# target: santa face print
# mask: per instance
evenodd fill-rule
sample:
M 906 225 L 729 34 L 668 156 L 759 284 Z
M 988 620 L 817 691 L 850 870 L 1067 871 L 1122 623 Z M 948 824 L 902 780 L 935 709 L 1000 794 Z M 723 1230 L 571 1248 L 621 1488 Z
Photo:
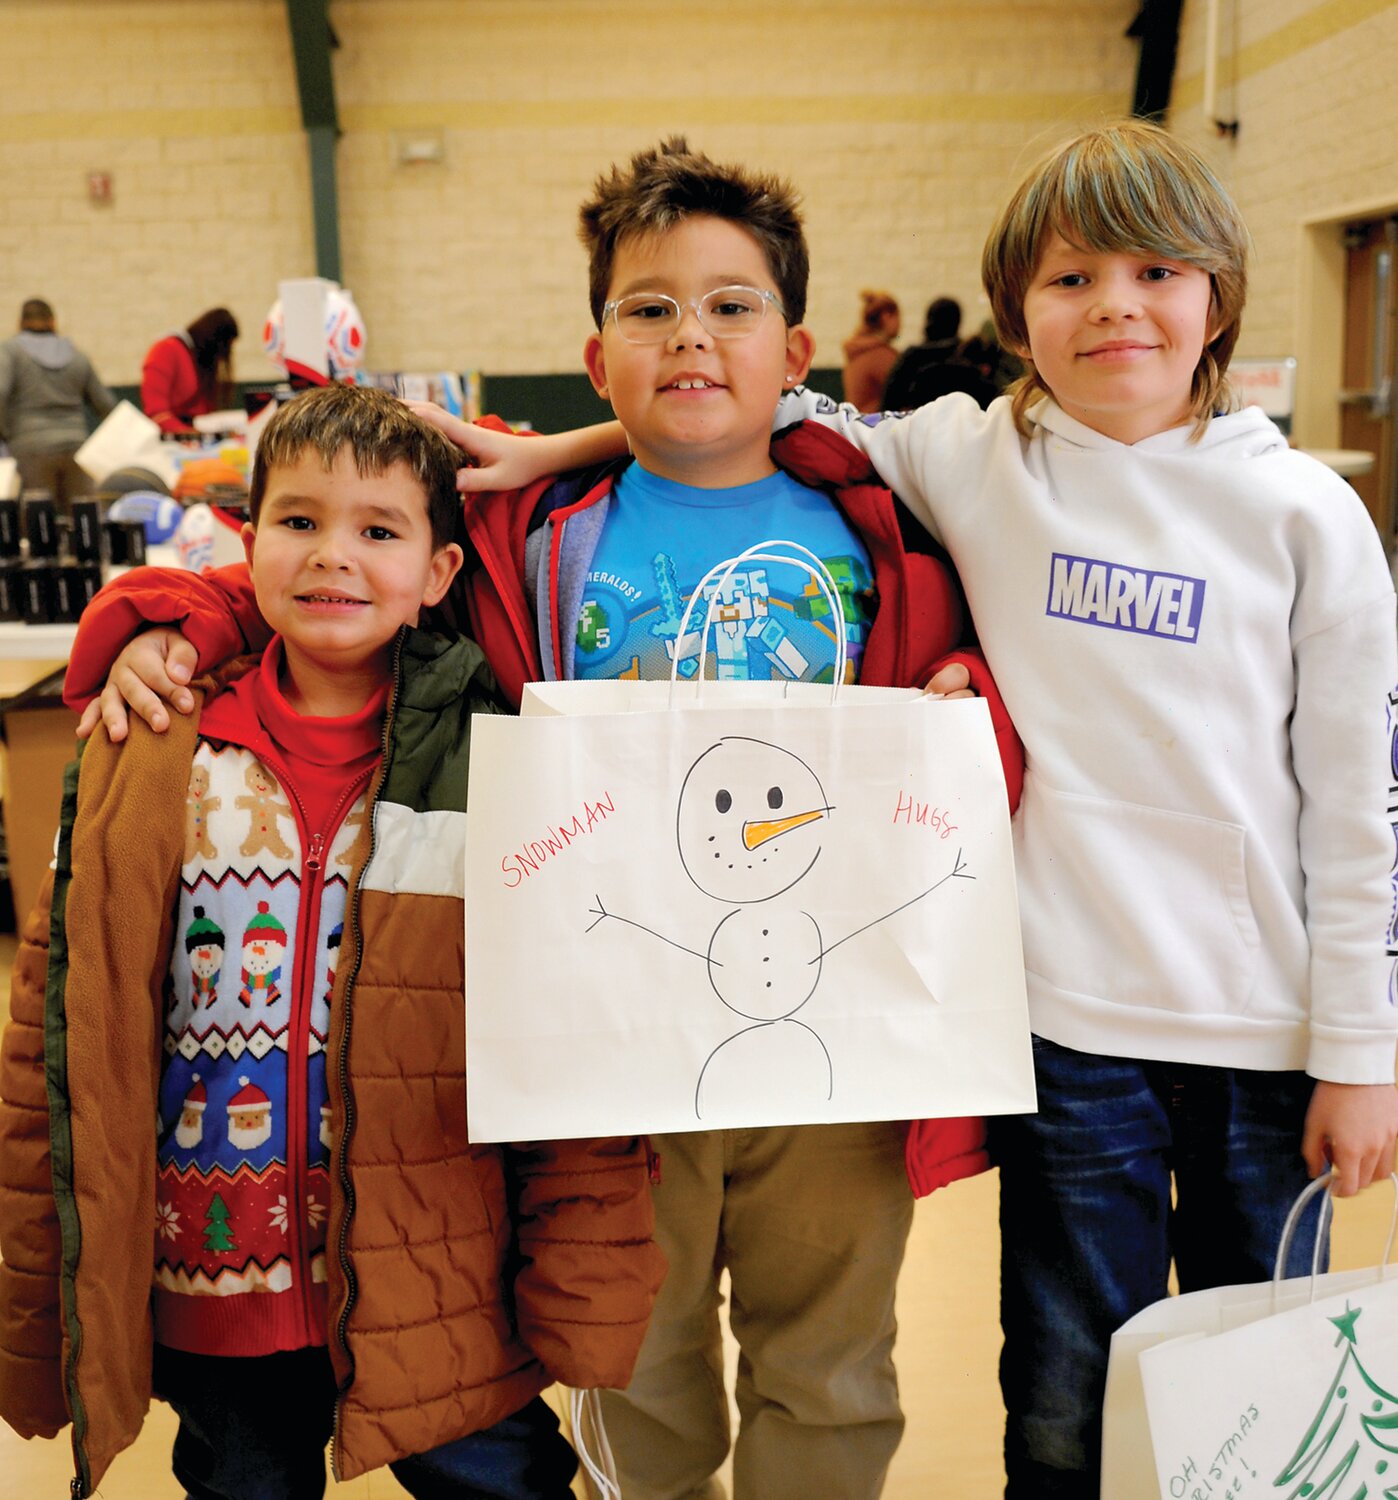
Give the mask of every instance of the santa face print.
M 228 1135 L 230 1143 L 241 1150 L 248 1151 L 265 1143 L 271 1136 L 271 1109 L 265 1106 L 257 1109 L 230 1110 L 229 1115 Z
M 185 1149 L 192 1149 L 201 1143 L 203 1136 L 203 1107 L 185 1104 L 175 1129 L 175 1139 L 178 1146 Z
M 681 790 L 677 822 L 678 847 L 685 871 L 700 890 L 720 900 L 736 903 L 763 902 L 783 893 L 805 876 L 819 859 L 824 823 L 831 811 L 816 774 L 794 753 L 762 741 L 733 737 L 715 744 L 694 763 Z

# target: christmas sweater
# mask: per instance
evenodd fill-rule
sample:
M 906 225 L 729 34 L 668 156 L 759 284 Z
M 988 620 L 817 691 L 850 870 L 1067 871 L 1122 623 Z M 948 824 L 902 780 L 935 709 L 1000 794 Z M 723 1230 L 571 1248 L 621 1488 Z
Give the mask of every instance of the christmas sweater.
M 330 1459 L 341 1480 L 498 1424 L 556 1379 L 578 1388 L 627 1385 L 664 1267 L 653 1237 L 646 1154 L 639 1138 L 477 1143 L 466 1132 L 463 877 L 471 715 L 500 711 L 492 677 L 476 644 L 408 630 L 396 648 L 395 683 L 383 722 L 383 753 L 354 844 L 325 1054 L 331 1137 L 326 1265 L 328 1349 L 338 1385 Z M 172 953 L 185 939 L 176 922 L 189 821 L 151 813 L 185 804 L 198 733 L 206 735 L 198 683 L 194 716 L 177 715 L 159 737 L 137 719 L 119 748 L 99 729 L 68 773 L 54 874 L 25 926 L 12 971 L 11 1010 L 0 1056 L 0 1417 L 23 1435 L 53 1437 L 71 1422 L 75 1500 L 92 1495 L 115 1455 L 136 1440 L 152 1396 L 151 1250 L 157 1203 L 156 1116 Z
M 306 719 L 293 712 L 278 690 L 279 645 L 273 641 L 259 666 L 209 703 L 202 717 L 185 804 L 186 835 L 171 955 L 159 1099 L 154 1313 L 157 1342 L 204 1354 L 247 1356 L 325 1343 L 325 1253 L 330 1135 L 324 1056 L 352 846 L 364 818 L 365 790 L 379 756 L 382 697 L 347 719 Z

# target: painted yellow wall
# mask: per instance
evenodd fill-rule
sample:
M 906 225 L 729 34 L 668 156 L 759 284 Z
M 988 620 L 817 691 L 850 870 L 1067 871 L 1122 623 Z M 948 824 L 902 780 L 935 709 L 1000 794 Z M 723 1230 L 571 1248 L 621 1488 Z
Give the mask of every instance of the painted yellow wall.
M 337 91 L 344 134 L 339 151 L 343 275 L 368 319 L 372 365 L 480 367 L 497 373 L 575 370 L 588 322 L 575 207 L 603 166 L 676 130 L 716 157 L 745 159 L 790 175 L 806 195 L 813 268 L 809 317 L 825 364 L 837 364 L 862 285 L 887 287 L 905 304 L 905 340 L 915 337 L 924 303 L 942 292 L 961 297 L 969 325 L 979 318 L 978 246 L 1009 182 L 1033 156 L 1079 126 L 1119 114 L 1130 98 L 1136 45 L 1123 36 L 1136 0 L 891 0 L 863 5 L 772 0 L 660 8 L 645 0 L 332 0 Z M 25 296 L 45 295 L 111 382 L 134 382 L 147 343 L 207 307 L 226 302 L 245 325 L 238 373 L 268 376 L 257 333 L 280 278 L 314 271 L 308 172 L 283 0 L 0 0 L 0 330 Z M 1397 0 L 1222 0 L 1221 112 L 1242 122 L 1236 141 L 1217 139 L 1201 115 L 1205 0 L 1186 0 L 1171 126 L 1207 152 L 1238 197 L 1257 243 L 1243 353 L 1299 355 L 1314 387 L 1301 344 L 1333 319 L 1300 222 L 1398 198 Z M 440 131 L 446 157 L 440 165 L 400 166 L 396 147 L 424 131 Z M 114 203 L 89 204 L 85 176 L 94 169 L 113 174 Z
M 970 325 L 979 320 L 978 248 L 1008 181 L 1031 157 L 1080 125 L 1118 115 L 1129 103 L 1137 49 L 1124 35 L 1137 0 L 890 0 L 862 5 L 772 0 L 665 7 L 636 0 L 331 0 L 337 92 L 344 135 L 338 151 L 343 275 L 367 318 L 372 366 L 479 367 L 497 373 L 575 371 L 588 326 L 584 257 L 575 237 L 576 206 L 601 168 L 675 130 L 717 158 L 746 160 L 789 175 L 805 193 L 814 271 L 809 312 L 824 364 L 838 364 L 861 286 L 887 287 L 904 302 L 905 334 L 915 337 L 932 296 L 959 295 Z M 150 339 L 216 303 L 231 306 L 248 333 L 237 348 L 240 377 L 269 375 L 257 335 L 279 278 L 314 272 L 308 177 L 283 0 L 0 0 L 5 82 L 0 89 L 0 329 L 25 296 L 46 296 L 110 382 L 133 382 Z M 442 165 L 398 166 L 395 144 L 423 129 L 443 132 Z M 115 203 L 97 208 L 86 200 L 87 171 L 111 171 Z
M 1338 436 L 1334 392 L 1338 385 L 1339 225 L 1308 232 L 1307 221 L 1344 219 L 1347 213 L 1398 208 L 1398 89 L 1394 85 L 1394 62 L 1398 57 L 1398 4 L 1391 0 L 1220 0 L 1219 104 L 1222 117 L 1240 121 L 1235 140 L 1217 137 L 1202 112 L 1206 0 L 1187 0 L 1171 119 L 1174 131 L 1204 151 L 1238 200 L 1254 238 L 1251 291 L 1238 353 L 1263 356 L 1294 355 L 1298 358 L 1299 404 L 1297 434 L 1304 441 L 1331 446 Z
M 262 321 L 279 277 L 313 272 L 307 158 L 282 0 L 5 0 L 0 4 L 0 330 L 8 332 L 25 297 L 42 296 L 54 304 L 61 327 L 92 355 L 101 376 L 114 384 L 138 380 L 144 349 L 160 335 L 210 307 L 226 304 L 259 338 Z M 107 207 L 88 202 L 87 173 L 106 170 L 112 175 L 113 201 Z M 243 358 L 239 372 L 256 373 L 262 359 Z

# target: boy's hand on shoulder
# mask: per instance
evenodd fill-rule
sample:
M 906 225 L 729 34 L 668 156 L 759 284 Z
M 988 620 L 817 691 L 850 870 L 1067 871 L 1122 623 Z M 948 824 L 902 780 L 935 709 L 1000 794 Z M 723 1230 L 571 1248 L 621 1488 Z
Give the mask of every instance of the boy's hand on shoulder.
M 483 423 L 466 422 L 432 403 L 410 401 L 406 403 L 415 414 L 439 430 L 467 454 L 469 464 L 457 472 L 457 490 L 466 493 L 518 490 L 545 476 L 606 462 L 627 453 L 627 437 L 615 421 L 557 434 L 516 433 Z
M 174 627 L 155 627 L 129 641 L 114 662 L 101 694 L 85 707 L 77 731 L 80 740 L 89 737 L 100 723 L 105 725 L 111 742 L 119 743 L 127 737 L 129 726 L 128 709 L 135 712 L 157 733 L 164 733 L 170 725 L 166 702 L 182 714 L 190 713 L 195 703 L 188 686 L 197 665 L 197 649 Z
M 1351 1196 L 1394 1171 L 1395 1145 L 1398 1141 L 1398 1089 L 1391 1085 L 1355 1085 L 1317 1081 L 1307 1113 L 1301 1153 L 1313 1178 L 1334 1167 L 1333 1193 L 1340 1197 Z
M 436 428 L 465 453 L 469 462 L 456 474 L 459 493 L 517 490 L 549 471 L 529 462 L 530 454 L 524 451 L 533 446 L 531 438 L 465 421 L 433 403 L 410 401 L 406 405 L 418 416 Z
M 963 663 L 953 662 L 937 671 L 927 684 L 925 690 L 926 694 L 957 699 L 972 698 L 977 695 L 970 687 L 970 674 L 968 669 Z

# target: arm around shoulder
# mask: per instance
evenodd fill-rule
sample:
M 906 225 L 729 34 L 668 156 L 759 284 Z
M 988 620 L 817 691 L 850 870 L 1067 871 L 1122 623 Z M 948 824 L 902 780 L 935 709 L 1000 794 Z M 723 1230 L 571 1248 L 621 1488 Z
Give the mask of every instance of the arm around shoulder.
M 123 647 L 150 625 L 169 625 L 178 629 L 197 649 L 201 668 L 213 667 L 240 653 L 263 648 L 271 636 L 258 610 L 246 564 L 240 563 L 201 574 L 170 568 L 139 568 L 122 575 L 101 589 L 81 617 L 64 685 L 64 701 L 79 712 L 101 691 L 112 666 Z

